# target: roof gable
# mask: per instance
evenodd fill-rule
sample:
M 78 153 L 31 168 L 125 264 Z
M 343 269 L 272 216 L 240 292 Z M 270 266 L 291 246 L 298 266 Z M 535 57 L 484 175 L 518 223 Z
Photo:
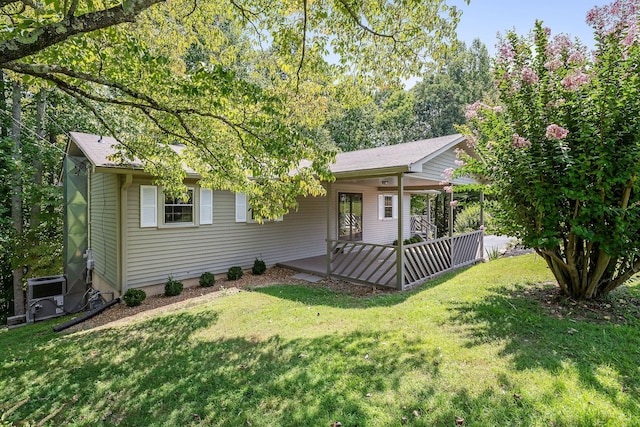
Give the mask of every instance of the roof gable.
M 464 141 L 464 137 L 460 133 L 447 136 L 416 141 L 349 152 L 339 153 L 336 158 L 336 162 L 331 165 L 331 171 L 337 174 L 360 171 L 377 171 L 384 170 L 395 171 L 418 172 L 422 170 L 422 165 L 432 158 Z

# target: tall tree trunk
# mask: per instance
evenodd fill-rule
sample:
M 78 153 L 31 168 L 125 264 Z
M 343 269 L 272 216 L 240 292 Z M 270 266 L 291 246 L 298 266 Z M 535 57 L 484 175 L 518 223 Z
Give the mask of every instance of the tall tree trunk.
M 7 112 L 6 89 L 7 88 L 4 73 L 0 68 L 0 110 L 3 114 L 0 117 L 0 138 L 4 138 L 8 136 L 9 126 L 9 121 L 4 113 Z
M 34 155 L 32 160 L 33 174 L 33 181 L 35 192 L 38 196 L 33 200 L 31 208 L 30 223 L 34 230 L 40 224 L 40 217 L 42 196 L 41 194 L 43 167 L 42 161 L 40 156 Z M 45 90 L 41 90 L 37 96 L 37 103 L 35 123 L 36 133 L 36 144 L 42 144 L 45 140 L 46 132 L 45 134 L 44 117 L 46 102 L 46 94 Z
M 12 190 L 12 219 L 15 232 L 15 241 L 18 242 L 23 232 L 22 193 L 21 177 L 19 163 L 21 156 L 21 86 L 14 81 L 12 91 L 12 117 L 13 119 L 11 127 L 13 143 L 13 158 L 16 165 Z M 13 270 L 14 310 L 14 315 L 21 315 L 25 314 L 25 304 L 23 286 L 23 267 L 18 263 Z

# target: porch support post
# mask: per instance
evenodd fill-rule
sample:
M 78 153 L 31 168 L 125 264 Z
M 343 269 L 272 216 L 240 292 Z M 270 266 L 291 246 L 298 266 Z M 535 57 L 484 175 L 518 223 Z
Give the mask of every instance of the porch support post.
M 453 215 L 454 217 L 454 208 L 452 204 L 453 200 L 454 202 L 454 197 L 453 190 L 450 194 L 449 201 L 450 201 L 449 206 L 449 219 L 448 223 L 449 233 L 449 237 L 453 237 L 454 220 Z
M 331 252 L 332 248 L 331 237 L 331 218 L 333 197 L 332 190 L 332 183 L 328 180 L 327 187 L 327 192 L 326 215 L 326 270 L 327 276 L 331 276 Z
M 432 198 L 430 194 L 428 194 L 427 197 L 427 223 L 428 221 L 427 228 L 427 234 L 426 232 L 427 239 L 436 239 L 438 235 L 431 235 L 432 231 L 432 227 L 431 226 L 432 222 L 431 213 L 431 206 Z
M 403 200 L 403 173 L 398 173 L 398 179 L 397 194 L 398 202 L 397 210 L 398 212 L 398 219 L 397 223 L 398 227 L 398 236 L 396 250 L 397 250 L 396 257 L 396 267 L 397 289 L 402 290 L 404 283 L 404 265 L 403 224 L 404 213 Z
M 452 190 L 449 199 L 449 218 L 448 222 L 449 234 L 448 232 L 450 243 L 450 255 L 451 265 L 448 265 L 450 269 L 454 267 L 456 260 L 454 260 L 454 249 L 453 230 L 454 222 L 453 218 L 454 214 L 454 207 L 452 204 L 454 199 L 454 195 Z
M 480 204 L 480 228 L 482 232 L 480 237 L 479 248 L 479 258 L 483 258 L 484 256 L 484 227 L 485 223 L 484 210 L 484 193 L 481 189 L 480 192 L 480 196 L 479 194 Z

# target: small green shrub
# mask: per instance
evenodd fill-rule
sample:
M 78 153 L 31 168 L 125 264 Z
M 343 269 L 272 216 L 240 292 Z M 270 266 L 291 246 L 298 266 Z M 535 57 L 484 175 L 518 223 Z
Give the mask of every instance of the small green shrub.
M 403 240 L 403 245 L 407 245 L 417 243 L 423 242 L 424 240 L 421 236 L 417 235 L 415 235 L 411 237 L 411 238 Z M 397 246 L 398 242 L 397 240 L 398 239 L 394 240 L 392 244 L 393 246 Z
M 165 284 L 165 290 L 164 295 L 167 296 L 176 296 L 180 294 L 182 292 L 183 288 L 183 283 L 180 281 L 174 279 L 170 276 L 166 283 Z
M 199 284 L 203 287 L 210 287 L 214 285 L 215 283 L 215 275 L 209 272 L 203 272 L 199 279 Z
M 230 267 L 227 273 L 227 276 L 228 280 L 236 280 L 240 279 L 243 275 L 243 272 L 241 267 L 237 266 L 232 266 L 234 267 Z
M 266 270 L 266 265 L 264 261 L 257 258 L 254 262 L 252 269 L 252 273 L 255 275 L 262 275 Z
M 500 249 L 497 247 L 494 247 L 486 249 L 485 250 L 488 260 L 491 261 L 499 259 L 501 255 Z
M 144 290 L 138 289 L 128 289 L 121 298 L 127 306 L 130 307 L 139 306 L 146 298 L 146 294 Z

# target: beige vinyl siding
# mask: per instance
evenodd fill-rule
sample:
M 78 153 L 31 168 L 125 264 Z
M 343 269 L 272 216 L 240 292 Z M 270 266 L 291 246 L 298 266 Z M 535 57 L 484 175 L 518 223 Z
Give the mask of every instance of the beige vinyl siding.
M 363 193 L 363 242 L 379 244 L 390 244 L 397 239 L 398 228 L 397 219 L 388 219 L 380 220 L 378 217 L 378 198 L 379 194 L 397 194 L 396 192 L 382 193 L 378 192 L 377 187 L 366 187 L 346 182 L 332 183 L 331 216 L 331 234 L 334 240 L 337 235 L 337 207 L 338 193 Z M 409 193 L 403 196 L 403 237 L 408 239 L 410 231 L 409 217 L 410 197 Z
M 108 284 L 116 290 L 118 287 L 117 249 L 118 229 L 117 225 L 118 213 L 118 176 L 114 174 L 92 173 L 90 177 L 90 247 L 92 251 L 94 262 L 94 271 Z
M 232 266 L 250 267 L 256 258 L 263 259 L 268 265 L 299 258 L 324 254 L 326 250 L 326 210 L 324 197 L 301 198 L 299 210 L 286 214 L 282 222 L 269 222 L 264 224 L 235 222 L 235 194 L 227 191 L 213 191 L 213 224 L 209 225 L 148 228 L 140 228 L 139 195 L 139 184 L 149 184 L 149 181 L 134 180 L 133 185 L 127 190 L 126 245 L 127 260 L 126 273 L 127 288 L 164 283 L 169 275 L 179 280 L 197 277 L 203 272 L 224 273 Z
M 458 168 L 455 164 L 456 159 L 456 155 L 453 149 L 446 151 L 425 163 L 423 166 L 423 170 L 422 175 L 427 177 L 429 179 L 436 181 L 443 181 L 443 173 L 446 168 Z M 475 182 L 473 179 L 466 177 L 458 177 L 453 180 L 453 184 L 471 184 Z

